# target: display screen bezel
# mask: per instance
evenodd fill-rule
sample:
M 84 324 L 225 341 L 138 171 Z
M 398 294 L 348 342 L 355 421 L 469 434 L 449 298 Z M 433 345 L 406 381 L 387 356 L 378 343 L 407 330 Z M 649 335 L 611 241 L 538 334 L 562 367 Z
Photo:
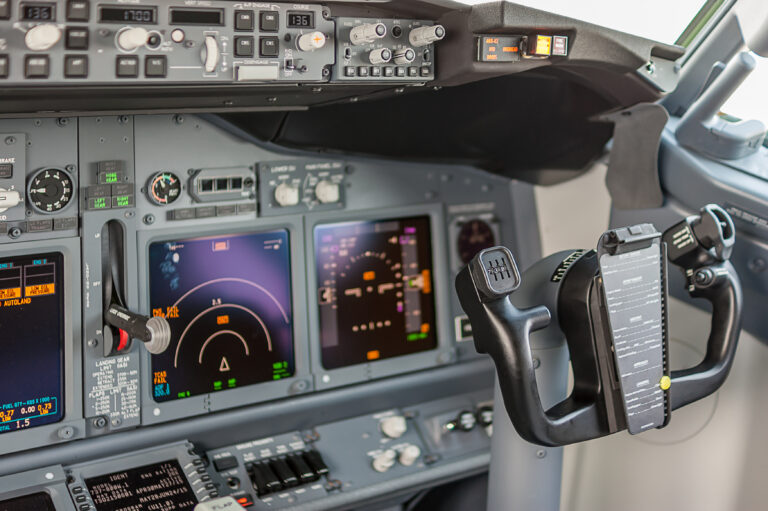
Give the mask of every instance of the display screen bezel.
M 21 21 L 44 22 L 52 22 L 56 20 L 56 4 L 52 3 L 34 2 L 24 2 L 20 4 L 19 13 L 19 17 Z M 36 18 L 28 16 L 27 11 L 30 8 L 41 8 L 50 9 L 50 18 Z
M 169 9 L 169 25 L 176 25 L 203 26 L 224 26 L 224 9 L 212 8 L 179 8 L 173 7 Z M 216 20 L 202 19 L 205 16 L 215 16 Z M 177 19 L 177 16 L 184 16 L 189 19 Z M 199 18 L 194 19 L 195 15 Z
M 336 223 L 405 218 L 428 215 L 430 219 L 432 254 L 433 282 L 436 287 L 434 294 L 436 316 L 437 344 L 436 349 L 360 364 L 352 365 L 335 369 L 327 369 L 323 366 L 320 354 L 321 350 L 319 308 L 316 283 L 318 278 L 314 259 L 307 261 L 307 278 L 309 282 L 309 313 L 312 373 L 320 376 L 315 379 L 316 390 L 323 390 L 375 379 L 427 369 L 440 366 L 454 359 L 454 347 L 452 339 L 449 334 L 451 330 L 449 301 L 440 283 L 447 282 L 450 278 L 447 261 L 447 233 L 440 227 L 445 225 L 445 214 L 441 204 L 424 204 L 422 205 L 406 205 L 395 208 L 379 209 L 341 213 L 337 212 L 325 212 L 314 215 L 306 224 L 305 236 L 308 253 L 314 254 L 316 250 L 314 233 L 316 226 Z
M 67 330 L 69 322 L 67 316 L 67 286 L 66 277 L 68 260 L 63 250 L 27 253 L 11 254 L 0 256 L 0 262 L 37 259 L 46 260 L 55 258 L 53 263 L 55 267 L 54 284 L 58 289 L 55 293 L 58 302 L 56 315 L 59 319 L 58 348 L 58 363 L 59 375 L 57 400 L 60 396 L 60 402 L 57 401 L 56 420 L 41 422 L 37 424 L 32 424 L 19 428 L 6 431 L 0 431 L 0 438 L 14 433 L 35 430 L 48 426 L 54 426 L 67 419 L 67 411 L 69 391 L 66 378 L 67 364 Z
M 311 29 L 315 29 L 315 13 L 312 11 L 288 11 L 286 14 L 286 28 Z M 292 23 L 291 21 L 294 16 L 307 16 L 309 20 L 309 24 L 308 25 Z
M 292 360 L 289 364 L 292 368 L 292 372 L 288 375 L 281 378 L 283 380 L 290 380 L 296 377 L 299 368 L 296 332 L 296 302 L 293 272 L 294 268 L 294 257 L 291 233 L 291 229 L 285 226 L 279 227 L 220 233 L 194 233 L 187 235 L 181 233 L 175 236 L 152 239 L 147 245 L 147 296 L 148 306 L 152 305 L 151 288 L 151 274 L 152 270 L 149 264 L 151 260 L 151 247 L 157 244 L 189 242 L 253 236 L 259 236 L 271 234 L 278 232 L 285 234 L 287 249 L 287 284 L 289 291 L 288 301 L 289 309 L 291 344 L 290 348 Z M 210 390 L 209 392 L 195 393 L 183 398 L 162 399 L 158 400 L 150 393 L 154 405 L 166 405 L 170 403 L 183 402 L 196 398 L 217 396 L 245 389 L 252 389 L 254 385 L 263 386 L 276 381 L 270 378 L 259 381 L 220 390 Z M 149 384 L 154 370 L 154 357 L 149 357 L 150 379 L 144 378 Z
M 157 7 L 153 6 L 139 6 L 117 5 L 99 5 L 99 21 L 102 23 L 108 23 L 139 24 L 145 24 L 152 25 L 157 24 Z M 151 21 L 139 20 L 140 21 L 109 18 L 105 19 L 104 14 L 105 10 L 108 12 L 117 12 L 140 11 L 151 11 Z

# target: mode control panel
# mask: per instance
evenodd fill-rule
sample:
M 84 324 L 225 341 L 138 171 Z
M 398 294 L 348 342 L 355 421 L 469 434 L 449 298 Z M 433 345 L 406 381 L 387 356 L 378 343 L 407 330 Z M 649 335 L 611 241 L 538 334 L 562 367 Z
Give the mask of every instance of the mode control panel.
M 389 81 L 422 82 L 434 79 L 435 43 L 443 39 L 446 34 L 445 28 L 430 21 L 364 18 L 336 18 L 336 27 L 337 53 L 333 76 L 333 80 L 348 81 Z
M 0 85 L 12 84 L 123 83 L 141 82 L 178 83 L 317 82 L 329 80 L 334 57 L 334 23 L 320 5 L 212 1 L 171 3 L 143 0 L 127 2 L 97 2 L 85 0 L 56 0 L 48 1 L 0 2 L 0 49 Z

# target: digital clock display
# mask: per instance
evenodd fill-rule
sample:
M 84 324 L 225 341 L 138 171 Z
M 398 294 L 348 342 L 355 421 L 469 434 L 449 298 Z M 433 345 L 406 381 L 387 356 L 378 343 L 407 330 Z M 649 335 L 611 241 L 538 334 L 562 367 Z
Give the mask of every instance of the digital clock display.
M 117 6 L 102 6 L 100 10 L 100 21 L 110 23 L 123 23 L 146 24 L 155 24 L 157 17 L 157 9 L 154 7 L 147 7 L 141 8 Z
M 55 20 L 55 4 L 21 4 L 21 19 L 27 21 L 51 21 Z
M 287 12 L 287 28 L 314 28 L 314 13 L 310 12 Z

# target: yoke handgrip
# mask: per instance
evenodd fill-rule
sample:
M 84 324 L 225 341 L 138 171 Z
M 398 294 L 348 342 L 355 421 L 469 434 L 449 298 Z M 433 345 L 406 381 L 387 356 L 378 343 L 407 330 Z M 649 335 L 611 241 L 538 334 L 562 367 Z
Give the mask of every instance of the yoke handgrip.
M 693 368 L 671 372 L 670 401 L 673 410 L 712 394 L 722 385 L 728 375 L 734 360 L 741 327 L 741 320 L 743 301 L 740 281 L 738 276 L 730 262 L 725 261 L 718 264 L 702 268 L 693 274 L 693 288 L 689 290 L 690 297 L 703 298 L 712 303 L 712 313 L 710 333 L 708 338 L 706 355 L 702 362 Z
M 552 319 L 549 311 L 544 305 L 520 310 L 511 303 L 508 293 L 515 289 L 505 289 L 503 293 L 494 293 L 493 286 L 488 284 L 488 274 L 493 274 L 483 269 L 483 255 L 494 254 L 494 261 L 503 261 L 506 267 L 515 265 L 513 255 L 505 247 L 496 247 L 484 252 L 460 272 L 456 279 L 457 293 L 473 327 L 476 351 L 489 354 L 495 364 L 506 409 L 517 431 L 525 440 L 542 445 L 557 446 L 582 441 L 584 431 L 597 429 L 598 414 L 594 403 L 579 403 L 570 397 L 548 411 L 544 411 L 540 398 L 531 350 L 531 333 L 547 327 Z

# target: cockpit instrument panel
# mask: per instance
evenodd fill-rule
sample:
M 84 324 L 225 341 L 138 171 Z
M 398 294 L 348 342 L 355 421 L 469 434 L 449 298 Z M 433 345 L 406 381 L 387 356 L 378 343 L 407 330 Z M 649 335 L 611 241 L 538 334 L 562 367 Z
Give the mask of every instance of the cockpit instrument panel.
M 420 352 L 436 348 L 437 344 L 430 221 L 428 216 L 407 218 L 317 225 L 314 230 L 321 348 L 323 368 L 332 369 Z
M 3 376 L 3 383 L 0 387 L 0 434 L 60 421 L 64 417 L 63 387 L 64 327 L 63 256 L 59 253 L 42 254 L 0 259 L 0 372 Z
M 153 242 L 149 248 L 150 304 L 152 315 L 166 317 L 172 332 L 171 346 L 163 353 L 152 357 L 152 398 L 159 403 L 293 376 L 294 367 L 289 240 L 286 229 L 267 232 Z

